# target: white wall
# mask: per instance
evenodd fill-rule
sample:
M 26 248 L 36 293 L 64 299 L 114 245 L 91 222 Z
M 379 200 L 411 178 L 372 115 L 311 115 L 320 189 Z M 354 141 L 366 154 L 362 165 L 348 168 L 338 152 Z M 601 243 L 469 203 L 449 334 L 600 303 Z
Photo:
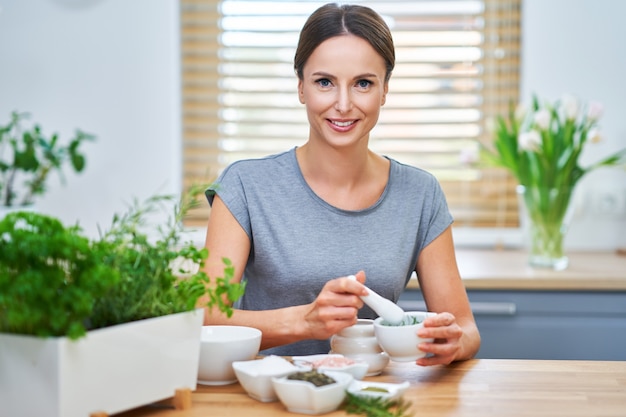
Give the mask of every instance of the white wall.
M 6 124 L 12 110 L 28 112 L 47 134 L 57 132 L 67 140 L 77 127 L 96 135 L 98 141 L 84 145 L 87 156 L 86 170 L 80 176 L 67 171 L 67 183 L 62 187 L 55 174 L 48 194 L 38 203 L 40 209 L 71 223 L 78 221 L 87 233 L 96 235 L 98 225 L 108 227 L 114 213 L 125 211 L 128 203 L 135 197 L 142 199 L 156 193 L 178 194 L 180 189 L 180 133 L 178 15 L 178 1 L 171 0 L 0 0 L 0 124 Z
M 59 131 L 66 138 L 77 126 L 98 136 L 97 143 L 87 145 L 88 163 L 85 173 L 78 176 L 69 173 L 67 187 L 53 183 L 53 191 L 40 202 L 40 208 L 70 222 L 79 221 L 88 233 L 95 233 L 97 224 L 107 226 L 113 214 L 124 210 L 128 201 L 134 197 L 143 198 L 158 192 L 173 194 L 180 192 L 180 130 L 178 22 L 178 2 L 174 0 L 0 0 L 0 120 L 5 124 L 12 110 L 29 111 L 46 132 Z M 623 76 L 626 72 L 626 26 L 622 21 L 626 13 L 626 2 L 611 0 L 524 0 L 522 95 L 527 100 L 534 91 L 552 100 L 564 93 L 573 93 L 584 99 L 596 99 L 605 103 L 606 113 L 602 123 L 606 141 L 584 155 L 590 161 L 626 145 L 626 103 Z M 581 203 L 567 240 L 568 247 L 587 249 L 609 249 L 626 246 L 626 213 L 598 216 L 590 198 L 598 192 L 620 192 L 626 198 L 626 172 L 614 169 L 594 172 L 580 184 Z

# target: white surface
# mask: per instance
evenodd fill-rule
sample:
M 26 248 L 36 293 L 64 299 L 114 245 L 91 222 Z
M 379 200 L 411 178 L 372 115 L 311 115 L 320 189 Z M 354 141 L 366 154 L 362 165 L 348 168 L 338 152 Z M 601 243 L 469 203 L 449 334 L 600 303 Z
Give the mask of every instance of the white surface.
M 352 376 L 346 373 L 338 372 L 324 371 L 325 374 L 335 379 L 336 383 L 318 387 L 306 381 L 296 380 L 290 380 L 285 377 L 272 378 L 273 385 L 279 399 L 289 411 L 298 413 L 309 414 L 323 414 L 337 409 L 344 399 L 346 390 L 349 385 L 353 380 Z
M 252 360 L 259 352 L 262 332 L 258 329 L 244 326 L 232 326 L 212 325 L 210 326 L 203 326 L 200 350 L 200 357 L 198 371 L 198 383 L 205 385 L 225 385 L 238 382 L 232 364 L 236 361 Z
M 195 389 L 198 364 L 200 333 L 203 316 L 202 311 L 184 313 L 139 321 L 92 331 L 86 337 L 73 342 L 65 338 L 51 338 L 45 339 L 28 336 L 0 334 L 0 412 L 3 416 L 20 417 L 47 416 L 52 417 L 84 417 L 96 412 L 112 414 L 174 396 L 176 390 L 183 388 Z
M 51 175 L 48 194 L 36 202 L 40 211 L 54 215 L 71 224 L 78 222 L 90 236 L 98 236 L 98 226 L 109 227 L 114 213 L 122 213 L 135 196 L 142 200 L 153 194 L 178 194 L 181 189 L 181 144 L 179 26 L 179 4 L 177 0 L 102 0 L 95 2 L 59 0 L 0 0 L 0 125 L 8 122 L 10 113 L 14 110 L 31 113 L 31 121 L 39 123 L 47 136 L 57 131 L 63 144 L 79 128 L 97 136 L 96 142 L 83 144 L 87 160 L 85 172 L 77 175 L 65 169 L 66 185 L 62 184 L 56 173 Z
M 417 336 L 417 332 L 419 328 L 423 327 L 423 319 L 434 313 L 422 312 L 406 312 L 406 317 L 415 317 L 420 319 L 420 323 L 409 325 L 401 325 L 391 326 L 382 324 L 384 318 L 380 317 L 374 320 L 374 326 L 376 337 L 381 347 L 389 356 L 390 360 L 401 362 L 406 362 L 413 361 L 425 356 L 425 353 L 416 347 L 423 342 L 432 342 L 434 339 L 423 339 Z

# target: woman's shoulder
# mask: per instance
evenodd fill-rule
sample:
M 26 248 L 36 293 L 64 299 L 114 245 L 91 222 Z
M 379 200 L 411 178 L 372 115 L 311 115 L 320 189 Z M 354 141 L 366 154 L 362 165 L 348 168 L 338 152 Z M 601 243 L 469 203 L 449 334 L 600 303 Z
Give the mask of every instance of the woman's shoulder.
M 253 174 L 257 176 L 262 173 L 265 174 L 269 174 L 281 171 L 291 166 L 294 155 L 294 149 L 279 153 L 256 158 L 241 159 L 233 162 L 224 170 L 224 174 L 233 174 L 242 175 Z
M 424 169 L 411 165 L 404 163 L 392 158 L 389 158 L 391 164 L 392 174 L 394 174 L 401 179 L 406 180 L 412 182 L 416 182 L 434 184 L 438 184 L 438 180 L 436 179 L 435 175 L 428 171 Z

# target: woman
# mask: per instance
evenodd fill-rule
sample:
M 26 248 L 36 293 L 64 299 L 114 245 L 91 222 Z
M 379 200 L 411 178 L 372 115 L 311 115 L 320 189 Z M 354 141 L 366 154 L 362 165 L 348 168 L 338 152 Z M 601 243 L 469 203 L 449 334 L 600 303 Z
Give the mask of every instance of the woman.
M 229 166 L 207 193 L 212 209 L 208 225 L 206 244 L 210 254 L 206 269 L 210 277 L 222 276 L 222 257 L 230 258 L 235 268 L 235 281 L 246 280 L 246 292 L 230 319 L 216 310 L 206 312 L 205 324 L 230 324 L 256 327 L 263 332 L 261 348 L 265 354 L 302 355 L 329 352 L 329 337 L 356 322 L 357 318 L 375 318 L 375 313 L 361 302 L 359 296 L 368 294 L 362 283 L 395 302 L 403 290 L 412 272 L 416 271 L 429 310 L 440 313 L 426 320 L 419 336 L 436 339 L 434 343 L 421 343 L 420 348 L 431 355 L 416 362 L 421 365 L 445 364 L 473 357 L 480 346 L 480 338 L 456 264 L 451 228 L 452 219 L 439 184 L 429 173 L 376 154 L 368 148 L 370 131 L 376 124 L 388 91 L 388 82 L 395 63 L 393 40 L 387 26 L 378 14 L 364 6 L 326 4 L 313 13 L 303 27 L 295 56 L 299 100 L 305 105 L 310 126 L 309 139 L 304 145 L 280 154 L 253 160 L 238 161 Z M 358 281 L 346 278 L 354 273 Z

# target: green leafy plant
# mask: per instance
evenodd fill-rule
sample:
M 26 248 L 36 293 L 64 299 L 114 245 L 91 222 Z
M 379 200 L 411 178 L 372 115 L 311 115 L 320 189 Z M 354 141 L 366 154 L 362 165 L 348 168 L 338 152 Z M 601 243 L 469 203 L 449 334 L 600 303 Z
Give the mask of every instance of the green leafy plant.
M 554 102 L 545 102 L 534 96 L 530 108 L 510 105 L 508 115 L 497 117 L 493 144 L 480 146 L 480 160 L 490 165 L 506 169 L 517 179 L 521 196 L 530 221 L 531 245 L 531 258 L 539 259 L 536 263 L 550 265 L 552 259 L 563 259 L 564 220 L 576 185 L 588 173 L 600 167 L 617 165 L 626 163 L 626 148 L 613 153 L 597 162 L 584 166 L 579 162 L 586 145 L 599 142 L 602 138 L 598 124 L 604 107 L 596 101 L 581 105 L 576 98 L 567 95 Z
M 119 272 L 100 262 L 101 253 L 95 250 L 93 243 L 83 236 L 79 227 L 65 227 L 58 219 L 31 212 L 14 212 L 0 220 L 0 332 L 37 335 L 41 337 L 63 335 L 76 338 L 85 333 L 84 321 L 92 312 L 95 302 L 119 281 Z
M 497 117 L 493 146 L 481 145 L 481 159 L 489 164 L 507 169 L 517 180 L 522 185 L 535 188 L 556 189 L 575 186 L 584 175 L 600 167 L 616 165 L 625 162 L 626 148 L 585 167 L 580 164 L 580 157 L 587 144 L 600 142 L 601 138 L 598 123 L 604 107 L 598 102 L 590 102 L 583 106 L 572 96 L 567 95 L 553 103 L 541 101 L 537 96 L 533 96 L 532 105 L 528 109 L 521 106 L 510 105 L 508 115 Z
M 64 227 L 59 220 L 45 215 L 29 212 L 10 213 L 0 223 L 0 332 L 49 336 L 67 336 L 73 339 L 83 336 L 87 330 L 153 317 L 193 310 L 201 298 L 206 297 L 208 306 L 215 306 L 228 314 L 232 314 L 230 303 L 236 301 L 245 291 L 245 285 L 230 282 L 234 271 L 229 259 L 224 259 L 224 276 L 215 278 L 214 284 L 201 269 L 208 255 L 206 249 L 198 249 L 191 243 L 182 243 L 182 217 L 197 204 L 195 197 L 199 188 L 194 188 L 175 205 L 175 214 L 167 220 L 167 225 L 157 227 L 158 237 L 152 239 L 146 230 L 151 228 L 148 217 L 176 200 L 167 196 L 154 196 L 141 203 L 135 202 L 124 215 L 115 215 L 111 227 L 97 239 L 91 240 L 85 237 L 78 226 Z M 191 270 L 177 265 L 192 265 Z
M 78 130 L 66 146 L 59 143 L 59 135 L 55 133 L 49 138 L 45 137 L 40 127 L 36 124 L 30 128 L 25 128 L 22 123 L 30 116 L 26 113 L 12 112 L 11 119 L 8 124 L 0 127 L 0 205 L 9 207 L 31 205 L 36 197 L 45 193 L 50 172 L 57 171 L 61 176 L 61 180 L 64 181 L 62 167 L 67 164 L 76 172 L 82 172 L 86 164 L 85 156 L 80 152 L 80 147 L 83 142 L 95 140 L 95 136 Z
M 402 397 L 395 399 L 387 399 L 371 396 L 368 397 L 355 395 L 346 391 L 346 398 L 343 407 L 347 414 L 359 414 L 368 417 L 409 417 L 408 412 L 412 403 L 405 401 Z

